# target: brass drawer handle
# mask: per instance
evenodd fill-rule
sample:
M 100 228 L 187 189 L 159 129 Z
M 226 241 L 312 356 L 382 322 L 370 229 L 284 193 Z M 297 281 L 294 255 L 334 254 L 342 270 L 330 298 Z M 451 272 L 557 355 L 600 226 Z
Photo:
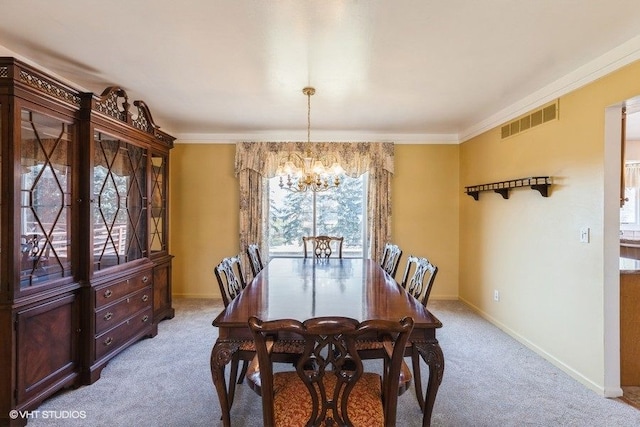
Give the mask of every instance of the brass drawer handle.
M 107 289 L 104 293 L 104 297 L 106 298 L 110 298 L 113 294 L 113 292 L 109 289 Z
M 148 321 L 149 317 L 150 316 L 146 315 L 144 317 L 143 315 L 142 322 L 144 323 Z
M 143 283 L 147 283 L 149 279 L 148 276 L 144 275 L 146 276 L 143 276 L 142 281 Z
M 143 302 L 147 302 L 149 299 L 149 297 L 146 293 L 144 296 L 143 294 L 142 300 Z
M 106 346 L 110 346 L 113 342 L 113 338 L 112 337 L 108 337 L 104 342 L 105 347 Z
M 113 313 L 111 312 L 109 312 L 104 315 L 104 320 L 108 321 L 112 319 L 113 315 Z

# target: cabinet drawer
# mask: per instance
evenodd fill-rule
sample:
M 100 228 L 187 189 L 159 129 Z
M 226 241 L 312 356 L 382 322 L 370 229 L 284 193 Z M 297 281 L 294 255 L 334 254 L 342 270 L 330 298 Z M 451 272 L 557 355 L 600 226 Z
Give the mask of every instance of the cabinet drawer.
M 151 327 L 152 321 L 152 310 L 151 306 L 133 317 L 125 321 L 116 327 L 95 338 L 95 347 L 96 359 L 99 359 L 108 353 L 117 349 L 127 342 L 130 338 L 146 328 Z
M 98 289 L 96 289 L 96 309 L 111 303 L 128 294 L 143 288 L 147 286 L 151 285 L 151 270 L 126 279 Z
M 123 298 L 117 302 L 96 312 L 95 317 L 95 333 L 99 334 L 117 325 L 125 319 L 145 308 L 151 306 L 152 298 L 152 291 L 150 285 L 142 289 Z

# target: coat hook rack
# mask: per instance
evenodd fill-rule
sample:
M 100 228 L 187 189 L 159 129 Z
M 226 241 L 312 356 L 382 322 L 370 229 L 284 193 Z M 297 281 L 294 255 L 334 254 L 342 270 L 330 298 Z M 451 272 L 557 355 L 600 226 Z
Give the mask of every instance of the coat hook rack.
M 501 194 L 504 199 L 508 199 L 510 190 L 514 188 L 529 187 L 540 192 L 543 197 L 548 197 L 549 191 L 549 187 L 552 183 L 552 180 L 550 176 L 541 176 L 537 177 L 531 177 L 521 178 L 497 182 L 470 186 L 465 186 L 465 193 L 473 198 L 477 201 L 479 198 L 479 193 L 483 191 L 493 191 L 499 194 Z

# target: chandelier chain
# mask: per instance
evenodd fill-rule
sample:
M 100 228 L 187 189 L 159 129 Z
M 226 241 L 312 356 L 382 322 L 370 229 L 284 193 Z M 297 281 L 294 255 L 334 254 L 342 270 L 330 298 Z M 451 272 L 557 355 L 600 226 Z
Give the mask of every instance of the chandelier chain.
M 309 91 L 307 91 L 308 104 L 307 113 L 307 124 L 308 122 L 307 131 L 307 139 L 309 145 L 310 143 L 310 104 L 311 92 Z

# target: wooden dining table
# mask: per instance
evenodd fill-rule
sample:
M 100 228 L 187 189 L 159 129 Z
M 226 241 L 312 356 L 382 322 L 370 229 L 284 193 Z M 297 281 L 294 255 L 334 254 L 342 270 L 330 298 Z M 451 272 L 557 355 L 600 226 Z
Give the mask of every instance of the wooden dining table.
M 212 322 L 220 330 L 211 355 L 211 374 L 221 405 L 223 425 L 230 426 L 230 403 L 224 371 L 243 342 L 253 339 L 247 322 L 250 316 L 255 316 L 264 321 L 280 319 L 294 319 L 300 321 L 323 316 L 341 316 L 353 318 L 359 321 L 374 319 L 398 320 L 407 316 L 413 317 L 414 327 L 410 339 L 429 368 L 429 378 L 423 411 L 427 426 L 430 421 L 437 392 L 443 376 L 444 366 L 444 357 L 436 337 L 436 331 L 443 324 L 419 302 L 409 294 L 372 259 L 357 259 L 273 258 L 247 286 Z

